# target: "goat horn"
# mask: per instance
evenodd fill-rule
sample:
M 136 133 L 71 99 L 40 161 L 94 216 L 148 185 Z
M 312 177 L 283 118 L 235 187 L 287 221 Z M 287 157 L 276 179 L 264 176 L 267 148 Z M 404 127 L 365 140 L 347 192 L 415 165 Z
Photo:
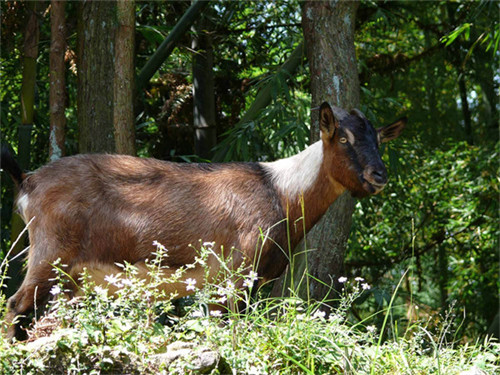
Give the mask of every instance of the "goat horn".
M 332 105 L 331 104 L 331 108 L 335 117 L 338 121 L 341 121 L 349 115 L 349 113 L 345 110 L 342 108 Z
M 353 114 L 361 118 L 362 119 L 367 119 L 363 112 L 362 113 L 359 109 L 355 108 L 351 111 L 351 114 Z

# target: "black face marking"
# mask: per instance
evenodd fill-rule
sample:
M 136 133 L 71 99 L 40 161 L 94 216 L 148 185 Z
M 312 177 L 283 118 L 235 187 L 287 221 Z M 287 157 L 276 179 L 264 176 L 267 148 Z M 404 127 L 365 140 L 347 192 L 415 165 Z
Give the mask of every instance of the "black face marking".
M 350 131 L 355 140 L 353 146 L 357 154 L 364 155 L 366 159 L 371 159 L 372 157 L 379 158 L 378 148 L 377 133 L 372 125 L 366 120 L 350 115 L 341 125 L 339 136 L 344 137 L 348 137 L 346 130 Z
M 385 185 L 387 173 L 379 152 L 379 148 L 378 133 L 367 119 L 359 117 L 355 115 L 350 115 L 341 122 L 339 130 L 339 142 L 344 149 L 349 161 L 349 167 L 357 176 L 360 184 L 363 190 L 369 193 L 373 193 L 380 190 Z M 348 138 L 347 130 L 351 133 L 351 138 L 354 137 L 354 142 L 341 143 L 340 138 L 343 137 Z

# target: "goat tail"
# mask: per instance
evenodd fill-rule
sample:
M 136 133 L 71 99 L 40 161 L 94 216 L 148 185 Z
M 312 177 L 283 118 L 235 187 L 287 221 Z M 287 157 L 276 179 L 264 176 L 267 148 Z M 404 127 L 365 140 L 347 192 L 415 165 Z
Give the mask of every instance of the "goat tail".
M 1 169 L 7 171 L 11 176 L 17 186 L 20 186 L 24 180 L 26 176 L 15 159 L 12 155 L 8 146 L 3 143 L 1 149 L 1 154 L 0 163 Z

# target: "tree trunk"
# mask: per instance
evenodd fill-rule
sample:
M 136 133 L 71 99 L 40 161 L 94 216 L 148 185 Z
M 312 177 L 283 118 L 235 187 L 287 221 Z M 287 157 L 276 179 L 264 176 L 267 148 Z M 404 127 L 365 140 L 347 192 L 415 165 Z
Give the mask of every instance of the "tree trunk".
M 465 80 L 465 72 L 461 69 L 457 67 L 459 70 L 459 89 L 461 101 L 461 105 L 464 121 L 464 125 L 465 139 L 469 145 L 474 145 L 473 139 L 473 135 L 471 115 L 469 108 L 467 97 L 467 92 Z
M 51 36 L 50 59 L 50 85 L 49 96 L 50 116 L 49 157 L 51 161 L 55 160 L 65 155 L 65 135 L 66 119 L 65 114 L 66 92 L 65 69 L 64 56 L 66 48 L 65 4 L 66 0 L 52 0 L 50 13 L 51 21 Z
M 465 57 L 461 45 L 461 37 L 458 37 L 451 46 L 450 54 L 452 63 L 457 70 L 459 91 L 461 100 L 461 107 L 464 120 L 464 129 L 465 139 L 469 145 L 473 145 L 473 136 L 472 121 L 467 99 L 467 90 L 465 81 L 466 75 L 463 63 Z M 456 17 L 455 16 L 459 5 L 450 2 L 446 4 L 448 17 L 449 19 L 450 25 L 455 25 L 456 21 Z
M 317 107 L 324 101 L 348 110 L 358 106 L 360 93 L 354 42 L 355 13 L 359 3 L 343 1 L 339 2 L 307 1 L 302 9 L 302 22 L 308 59 L 310 65 L 312 100 L 312 108 Z M 344 274 L 344 258 L 355 202 L 349 193 L 345 193 L 335 201 L 324 216 L 313 228 L 295 250 L 296 255 L 290 268 L 294 270 L 294 280 L 301 283 L 297 291 L 302 298 L 321 300 L 331 292 L 332 288 L 338 288 L 337 279 Z M 313 142 L 319 139 L 319 111 L 311 110 L 311 138 Z M 290 278 L 290 270 L 277 284 L 274 294 L 287 288 Z M 308 279 L 301 277 L 305 272 L 313 277 Z M 303 253 L 304 248 L 310 250 Z
M 432 123 L 439 118 L 439 112 L 436 105 L 437 102 L 436 97 L 435 83 L 434 70 L 434 66 L 430 60 L 424 60 L 425 72 L 425 78 L 424 83 L 428 109 L 427 114 L 427 119 L 428 123 Z M 424 33 L 425 39 L 425 43 L 426 51 L 430 49 L 434 41 L 430 31 L 425 29 Z M 440 142 L 440 138 L 438 136 L 439 127 L 431 126 L 429 130 L 430 140 L 437 142 Z
M 483 63 L 479 69 L 475 69 L 472 73 L 479 84 L 484 94 L 486 114 L 485 119 L 487 123 L 486 133 L 481 136 L 488 139 L 493 143 L 498 142 L 499 135 L 498 131 L 499 115 L 497 108 L 498 99 L 495 88 L 495 81 L 494 77 L 498 69 L 498 64 L 491 60 L 491 51 L 487 51 L 481 46 L 477 46 L 474 53 L 478 56 L 478 60 L 483 61 Z
M 34 1 L 27 2 L 27 21 L 25 30 L 23 52 L 23 67 L 21 93 L 21 123 L 18 130 L 18 161 L 22 170 L 29 170 L 30 155 L 31 133 L 33 127 L 35 96 L 36 70 L 36 62 L 38 55 L 39 31 L 39 24 L 37 12 L 42 4 Z M 7 295 L 12 295 L 17 288 L 21 279 L 20 274 L 22 267 L 22 259 L 18 258 L 14 261 L 10 262 L 8 273 L 9 279 L 7 287 Z M 24 223 L 18 214 L 12 215 L 11 230 L 11 242 L 14 243 L 24 228 Z M 11 252 L 11 256 L 15 255 L 22 251 L 26 245 L 27 236 L 25 232 Z
M 135 155 L 135 132 L 133 102 L 135 76 L 134 67 L 134 43 L 135 21 L 135 2 L 130 0 L 117 0 L 117 19 L 118 25 L 116 33 L 115 50 L 114 100 L 114 123 L 116 152 L 122 154 Z
M 207 31 L 210 27 L 209 21 L 206 17 L 202 17 L 193 28 L 193 32 L 192 48 L 194 53 L 193 58 L 193 124 L 195 131 L 195 137 L 194 142 L 196 155 L 205 159 L 211 159 L 213 155 L 212 149 L 216 146 L 215 94 L 214 89 L 213 60 L 213 50 L 211 36 Z
M 29 168 L 30 154 L 31 132 L 33 126 L 36 77 L 36 62 L 38 55 L 39 31 L 39 24 L 37 10 L 39 3 L 30 1 L 27 8 L 28 14 L 24 40 L 23 55 L 23 71 L 21 93 L 21 124 L 19 128 L 19 138 L 18 161 L 22 169 L 26 170 Z
M 441 311 L 444 313 L 448 310 L 448 295 L 447 291 L 448 277 L 448 260 L 446 251 L 445 244 L 441 243 L 438 248 L 438 263 L 437 267 L 440 296 L 441 306 Z
M 112 1 L 86 1 L 79 4 L 78 33 L 78 82 L 77 87 L 78 93 L 77 97 L 79 134 L 79 149 L 80 153 L 105 152 L 115 152 L 115 146 L 113 120 L 114 87 L 113 83 L 114 73 L 114 48 L 116 20 L 116 3 Z

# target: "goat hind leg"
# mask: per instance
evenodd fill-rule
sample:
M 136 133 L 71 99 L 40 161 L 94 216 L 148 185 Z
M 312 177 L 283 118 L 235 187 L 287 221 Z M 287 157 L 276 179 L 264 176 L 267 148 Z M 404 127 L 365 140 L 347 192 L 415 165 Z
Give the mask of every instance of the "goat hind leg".
M 50 290 L 54 283 L 51 279 L 53 275 L 52 266 L 48 264 L 43 266 L 41 265 L 35 268 L 29 268 L 26 276 L 18 291 L 13 296 L 9 298 L 7 306 L 8 310 L 6 316 L 6 321 L 9 326 L 7 328 L 7 337 L 10 339 L 15 338 L 18 340 L 24 340 L 27 336 L 25 329 L 31 321 L 30 314 L 34 312 L 35 308 L 41 308 L 45 304 L 49 297 Z

